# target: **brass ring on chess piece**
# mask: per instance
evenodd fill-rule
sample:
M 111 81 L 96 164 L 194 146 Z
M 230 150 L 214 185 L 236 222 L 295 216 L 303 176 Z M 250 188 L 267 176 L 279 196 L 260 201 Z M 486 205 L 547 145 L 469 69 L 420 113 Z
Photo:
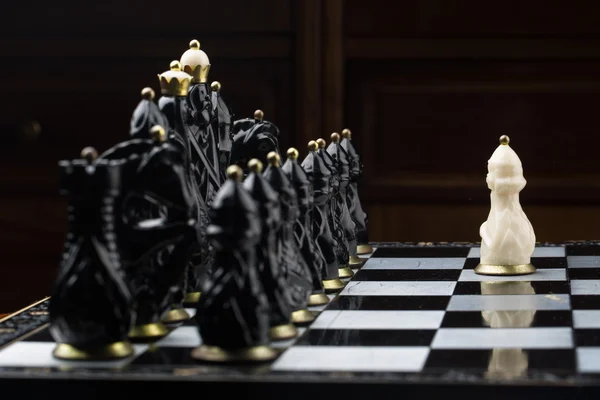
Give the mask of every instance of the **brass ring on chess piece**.
M 367 260 L 359 257 L 357 256 L 353 256 L 353 255 L 349 257 L 349 265 L 350 267 L 359 268 L 363 266 Z
M 315 314 L 307 309 L 303 309 L 292 312 L 291 319 L 294 324 L 299 325 L 303 325 L 308 324 L 314 321 L 316 317 L 315 318 Z
M 211 362 L 226 363 L 266 362 L 273 360 L 279 355 L 279 352 L 268 346 L 257 346 L 241 349 L 225 349 L 220 347 L 214 346 L 201 345 L 192 351 L 192 357 L 198 360 Z
M 158 339 L 166 336 L 170 331 L 162 322 L 157 322 L 153 323 L 136 326 L 129 332 L 129 338 L 133 340 L 139 340 L 141 341 Z
M 189 292 L 191 293 L 187 293 L 184 298 L 184 303 L 198 303 L 201 296 L 201 292 Z
M 310 295 L 308 303 L 308 306 L 319 306 L 328 304 L 330 300 L 328 296 L 326 294 L 322 293 L 317 293 L 319 294 L 314 294 Z
M 352 278 L 350 277 L 354 276 L 354 272 L 348 266 L 344 266 L 339 268 L 338 269 L 339 278 L 343 279 L 346 278 Z
M 357 254 L 360 255 L 370 254 L 373 253 L 373 247 L 369 244 L 359 244 L 357 247 Z
M 269 330 L 269 334 L 270 340 L 275 341 L 287 340 L 292 339 L 298 336 L 298 330 L 295 325 L 291 324 L 285 324 L 271 327 Z
M 162 318 L 162 322 L 166 324 L 174 324 L 181 323 L 189 319 L 190 319 L 190 315 L 185 309 L 181 308 L 173 309 L 166 312 Z
M 531 264 L 510 265 L 500 266 L 502 265 L 497 265 L 479 264 L 474 270 L 475 273 L 480 275 L 503 276 L 528 275 L 536 272 L 536 268 Z
M 120 359 L 128 357 L 134 354 L 134 349 L 130 342 L 126 341 L 120 341 L 96 348 L 90 349 L 82 349 L 68 344 L 62 343 L 57 345 L 53 352 L 53 357 L 64 360 L 89 361 L 102 361 Z
M 330 279 L 322 281 L 324 289 L 326 293 L 336 293 L 340 291 L 344 288 L 344 283 L 338 278 L 334 279 Z

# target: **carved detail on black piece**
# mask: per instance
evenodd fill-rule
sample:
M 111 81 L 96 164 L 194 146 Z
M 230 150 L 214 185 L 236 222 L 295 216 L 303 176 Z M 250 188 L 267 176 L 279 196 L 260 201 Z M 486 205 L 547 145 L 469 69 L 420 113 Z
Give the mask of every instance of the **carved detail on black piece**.
M 195 357 L 213 361 L 224 361 L 235 354 L 255 354 L 244 349 L 264 348 L 269 342 L 268 332 L 269 324 L 268 301 L 259 278 L 257 262 L 256 248 L 261 239 L 261 224 L 259 211 L 256 203 L 241 183 L 242 170 L 235 166 L 230 166 L 227 171 L 228 178 L 215 197 L 211 210 L 211 224 L 208 229 L 208 234 L 216 250 L 216 260 L 215 267 L 206 283 L 197 308 L 196 318 L 203 345 L 193 353 Z
M 281 157 L 278 140 L 279 140 L 280 134 L 278 127 L 270 121 L 264 120 L 264 112 L 261 110 L 256 110 L 252 118 L 239 119 L 234 122 L 233 133 L 233 140 L 230 159 L 230 164 L 239 166 L 247 175 L 248 171 L 247 163 L 255 157 L 265 165 L 268 163 L 267 157 L 270 152 L 275 152 Z
M 63 161 L 59 163 L 60 170 L 61 194 L 68 196 L 68 228 L 60 268 L 53 287 L 49 308 L 51 325 L 50 332 L 56 341 L 84 351 L 90 351 L 128 340 L 127 336 L 135 318 L 132 312 L 132 297 L 123 277 L 116 230 L 118 217 L 115 213 L 117 200 L 122 193 L 122 180 L 123 162 L 100 160 L 89 163 L 91 156 L 88 151 L 80 160 Z
M 166 117 L 168 121 L 170 129 L 168 136 L 171 143 L 181 148 L 184 154 L 184 169 L 190 192 L 194 201 L 197 237 L 197 241 L 192 247 L 192 257 L 189 263 L 187 275 L 185 281 L 185 293 L 189 302 L 190 297 L 196 298 L 206 274 L 208 274 L 214 262 L 214 252 L 210 245 L 205 233 L 209 223 L 209 212 L 206 200 L 211 188 L 218 184 L 218 176 L 214 172 L 206 156 L 196 140 L 187 127 L 185 119 L 188 114 L 188 108 L 186 97 L 191 76 L 182 71 L 180 63 L 174 60 L 171 64 L 171 70 L 160 75 L 163 95 L 158 102 L 159 108 Z M 176 76 L 181 86 L 173 84 L 165 86 L 166 78 L 172 75 Z M 207 182 L 212 175 L 212 184 Z M 178 304 L 183 302 L 183 297 Z
M 357 257 L 355 226 L 351 219 L 346 201 L 347 194 L 347 190 L 350 180 L 350 167 L 347 152 L 340 146 L 340 137 L 338 133 L 331 134 L 331 142 L 327 149 L 327 151 L 335 161 L 335 165 L 339 173 L 340 182 L 338 195 L 334 197 L 333 220 L 339 222 L 343 234 L 343 238 L 338 238 L 338 243 L 342 245 L 338 249 L 338 260 L 341 265 L 347 265 L 352 257 Z M 337 226 L 334 231 L 339 233 L 339 229 Z
M 224 178 L 220 172 L 218 144 L 215 129 L 219 126 L 212 99 L 212 93 L 206 82 L 207 71 L 203 79 L 200 74 L 192 79 L 186 96 L 187 108 L 187 114 L 184 121 L 196 152 L 201 153 L 205 159 L 203 163 L 204 168 L 200 170 L 202 177 L 200 184 L 201 193 L 209 207 Z M 210 65 L 207 56 L 199 47 L 195 48 L 194 43 L 190 43 L 190 49 L 181 56 L 183 68 L 191 74 L 195 74 L 198 68 L 202 69 L 202 65 Z
M 308 299 L 312 291 L 312 279 L 311 272 L 302 255 L 294 235 L 294 227 L 299 216 L 298 200 L 296 192 L 289 179 L 280 167 L 280 156 L 274 152 L 270 152 L 267 157 L 269 164 L 262 174 L 278 194 L 282 210 L 282 217 L 283 223 L 276 235 L 278 264 L 282 268 L 287 280 L 292 310 L 296 311 L 305 309 L 308 303 Z
M 323 260 L 322 280 L 329 280 L 339 278 L 338 265 L 335 252 L 335 242 L 333 238 L 329 223 L 330 206 L 329 206 L 332 194 L 331 179 L 332 181 L 332 172 L 318 152 L 318 144 L 314 141 L 310 141 L 308 147 L 309 152 L 302 163 L 302 167 L 310 181 L 313 189 L 314 206 L 312 210 L 312 231 L 316 246 L 319 254 Z
M 288 177 L 297 194 L 299 211 L 294 228 L 294 234 L 302 255 L 311 272 L 312 282 L 312 294 L 324 293 L 322 279 L 322 272 L 325 268 L 324 259 L 317 245 L 315 244 L 312 229 L 312 214 L 314 206 L 312 185 L 305 172 L 298 162 L 298 152 L 294 147 L 287 150 L 287 159 L 281 168 Z
M 221 93 L 222 85 L 216 81 L 211 83 L 212 96 L 211 100 L 214 110 L 215 118 L 214 120 L 215 124 L 214 129 L 217 134 L 218 139 L 219 163 L 220 174 L 222 175 L 222 179 L 225 179 L 226 168 L 230 165 L 230 158 L 233 136 L 233 129 L 234 115 L 232 111 L 225 102 Z
M 360 156 L 356 150 L 352 143 L 352 135 L 350 129 L 344 129 L 342 132 L 341 146 L 346 150 L 349 157 L 350 165 L 350 182 L 347 191 L 347 202 L 350 214 L 356 227 L 355 231 L 356 233 L 357 246 L 364 246 L 369 244 L 368 231 L 368 215 L 363 209 L 358 190 L 358 184 L 362 175 L 363 165 Z
M 161 317 L 170 307 L 172 303 L 180 302 L 183 294 L 182 285 L 193 249 L 192 245 L 197 242 L 194 198 L 190 190 L 189 180 L 185 170 L 185 159 L 181 149 L 168 142 L 166 133 L 162 127 L 156 125 L 151 131 L 153 141 L 144 141 L 146 152 L 140 152 L 139 141 L 122 143 L 104 153 L 100 159 L 119 159 L 127 166 L 123 180 L 127 189 L 123 191 L 123 200 L 118 209 L 122 220 L 117 221 L 119 246 L 123 268 L 136 304 L 136 327 L 130 336 L 164 336 L 167 332 L 164 327 L 157 326 Z
M 261 239 L 257 246 L 257 265 L 260 279 L 264 287 L 269 302 L 270 310 L 269 314 L 271 338 L 288 339 L 298 334 L 294 326 L 284 329 L 284 325 L 290 324 L 292 311 L 289 300 L 289 293 L 287 289 L 287 283 L 282 269 L 278 263 L 277 254 L 276 232 L 280 230 L 283 222 L 281 218 L 281 208 L 278 198 L 278 194 L 264 178 L 262 174 L 263 165 L 258 159 L 251 159 L 248 167 L 250 172 L 243 184 L 257 204 L 261 225 Z

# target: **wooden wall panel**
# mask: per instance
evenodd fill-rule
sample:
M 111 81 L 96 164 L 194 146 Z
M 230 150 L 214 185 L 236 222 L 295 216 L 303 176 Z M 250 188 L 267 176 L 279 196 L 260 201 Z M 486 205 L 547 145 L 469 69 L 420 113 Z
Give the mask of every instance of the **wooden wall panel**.
M 600 63 L 568 64 L 509 62 L 422 62 L 411 63 L 348 62 L 348 123 L 355 128 L 355 140 L 364 157 L 365 173 L 363 185 L 366 199 L 396 202 L 446 202 L 487 201 L 488 192 L 485 184 L 486 162 L 498 144 L 498 137 L 507 133 L 523 162 L 528 185 L 523 193 L 524 200 L 537 202 L 592 201 L 600 202 L 600 166 L 596 161 L 596 150 L 600 145 L 596 124 L 595 105 L 600 99 Z
M 381 240 L 433 241 L 478 240 L 478 226 L 487 216 L 489 193 L 485 183 L 486 165 L 502 134 L 510 135 L 513 146 L 522 159 L 528 184 L 521 194 L 521 200 L 542 240 L 556 241 L 598 236 L 598 206 L 600 202 L 600 172 L 595 153 L 600 144 L 594 106 L 600 99 L 600 4 L 593 1 L 474 1 L 411 0 L 393 3 L 376 0 L 366 3 L 355 0 L 346 0 L 343 5 L 344 32 L 343 51 L 345 74 L 343 120 L 353 131 L 353 137 L 364 158 L 365 175 L 361 185 L 361 195 L 369 213 L 372 237 Z
M 530 0 L 526 1 L 514 0 L 405 0 L 392 3 L 385 0 L 346 0 L 344 6 L 344 18 L 347 37 L 446 37 L 537 36 L 544 37 L 560 35 L 564 36 L 595 35 L 600 34 L 600 5 L 595 0 Z

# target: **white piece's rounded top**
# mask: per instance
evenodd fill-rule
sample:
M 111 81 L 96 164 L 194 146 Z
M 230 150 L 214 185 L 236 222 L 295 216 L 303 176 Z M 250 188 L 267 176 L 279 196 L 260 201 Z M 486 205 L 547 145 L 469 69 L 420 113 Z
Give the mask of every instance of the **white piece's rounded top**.
M 520 192 L 525 187 L 526 183 L 523 173 L 522 162 L 516 153 L 508 144 L 508 140 L 501 140 L 501 143 L 494 152 L 488 162 L 488 174 L 487 179 L 488 187 L 499 194 L 511 194 Z
M 190 48 L 182 54 L 180 61 L 183 66 L 190 66 L 192 70 L 198 66 L 206 66 L 210 65 L 209 57 L 207 55 L 204 51 L 200 49 L 200 43 L 196 40 L 192 40 L 190 43 Z

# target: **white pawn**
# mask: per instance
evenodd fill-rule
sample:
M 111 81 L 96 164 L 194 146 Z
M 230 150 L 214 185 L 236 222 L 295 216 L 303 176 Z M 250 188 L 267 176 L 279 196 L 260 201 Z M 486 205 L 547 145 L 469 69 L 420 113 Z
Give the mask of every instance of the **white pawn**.
M 480 264 L 476 267 L 475 272 L 484 275 L 522 275 L 534 273 L 536 268 L 531 264 L 531 256 L 534 250 L 536 238 L 532 225 L 523 211 L 519 199 L 519 194 L 526 184 L 520 159 L 509 145 L 510 138 L 504 134 L 500 139 L 500 144 L 488 161 L 488 174 L 486 180 L 491 193 L 491 208 L 487 221 L 482 224 L 480 228 L 481 243 Z

